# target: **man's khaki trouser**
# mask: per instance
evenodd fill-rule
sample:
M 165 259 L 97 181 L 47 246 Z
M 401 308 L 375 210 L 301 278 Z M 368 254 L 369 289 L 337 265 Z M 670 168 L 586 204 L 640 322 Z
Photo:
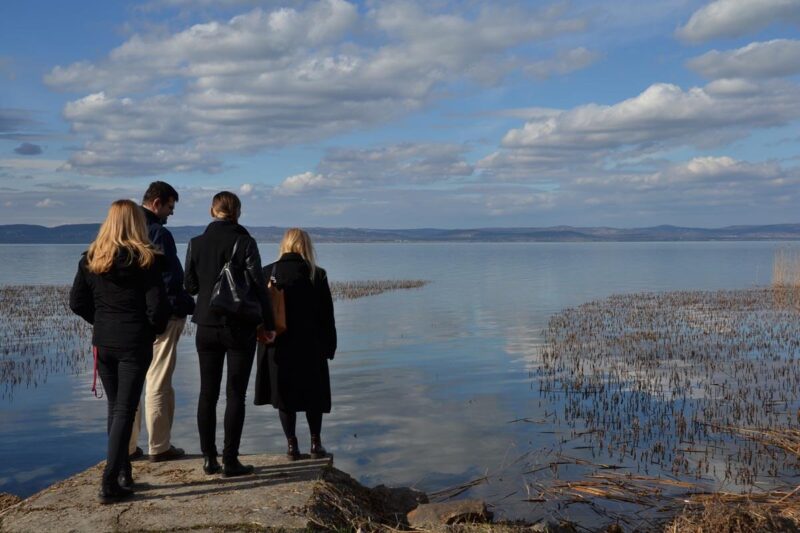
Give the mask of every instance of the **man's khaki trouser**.
M 149 439 L 149 454 L 154 455 L 167 451 L 171 445 L 170 438 L 174 414 L 175 398 L 172 382 L 176 361 L 177 344 L 185 325 L 186 318 L 171 318 L 164 333 L 157 337 L 153 346 L 153 359 L 146 376 L 144 408 L 146 423 Z M 129 446 L 129 453 L 133 453 L 136 449 L 139 434 L 141 427 L 141 404 L 137 409 Z

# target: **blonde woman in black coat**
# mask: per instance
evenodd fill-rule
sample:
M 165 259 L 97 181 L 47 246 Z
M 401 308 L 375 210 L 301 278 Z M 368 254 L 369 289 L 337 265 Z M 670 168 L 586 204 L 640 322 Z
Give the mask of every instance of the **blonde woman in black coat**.
M 305 412 L 310 432 L 310 454 L 313 459 L 327 456 L 321 442 L 322 415 L 331 411 L 331 394 L 328 361 L 333 359 L 337 344 L 332 298 L 325 270 L 316 265 L 314 249 L 309 234 L 297 227 L 287 230 L 281 243 L 279 260 L 264 268 L 264 275 L 284 293 L 287 330 L 279 335 L 272 346 L 259 345 L 255 404 L 269 404 L 278 409 L 283 430 L 287 439 L 287 458 L 297 460 L 300 456 L 295 430 L 297 412 Z
M 112 205 L 95 239 L 81 258 L 70 294 L 70 309 L 93 325 L 93 342 L 97 367 L 108 402 L 108 440 L 107 461 L 103 472 L 99 501 L 103 504 L 113 503 L 132 496 L 132 479 L 128 448 L 135 413 L 153 354 L 153 339 L 165 330 L 171 312 L 162 278 L 163 256 L 154 249 L 149 240 L 145 217 L 140 207 L 130 200 L 116 200 Z

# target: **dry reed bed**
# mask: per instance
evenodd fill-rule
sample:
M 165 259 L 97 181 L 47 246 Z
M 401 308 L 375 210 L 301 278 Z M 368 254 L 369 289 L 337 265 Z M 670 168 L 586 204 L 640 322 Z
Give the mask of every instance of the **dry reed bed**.
M 10 398 L 17 387 L 33 388 L 45 382 L 50 374 L 82 373 L 91 367 L 91 327 L 71 312 L 68 306 L 69 286 L 51 285 L 0 285 L 0 399 Z M 331 290 L 334 299 L 352 299 L 370 296 L 393 290 L 420 288 L 428 282 L 420 280 L 379 280 L 369 281 L 331 282 Z M 194 325 L 188 322 L 183 335 L 194 336 Z
M 753 290 L 622 295 L 568 309 L 552 318 L 545 333 L 546 340 L 539 372 L 541 394 L 562 408 L 551 415 L 574 430 L 597 454 L 622 461 L 635 461 L 640 473 L 663 472 L 748 486 L 765 477 L 773 478 L 794 470 L 798 457 L 754 439 L 733 439 L 733 428 L 767 429 L 781 427 L 797 430 L 800 401 L 800 322 L 795 311 L 774 304 L 773 289 Z
M 738 493 L 746 501 L 760 500 L 763 505 L 800 509 L 800 499 L 793 489 L 797 484 L 800 449 L 800 318 L 792 302 L 793 287 L 778 285 L 774 287 L 732 291 L 648 293 L 615 296 L 563 311 L 550 319 L 537 375 L 540 395 L 555 409 L 547 414 L 548 420 L 569 430 L 564 442 L 581 444 L 591 459 L 588 478 L 572 481 L 555 480 L 540 486 L 539 499 L 560 498 L 569 504 L 585 503 L 600 515 L 606 512 L 598 500 L 630 504 L 659 513 L 673 513 L 685 505 L 700 505 L 708 492 L 731 499 Z M 601 472 L 615 464 L 625 468 L 625 476 L 607 475 Z

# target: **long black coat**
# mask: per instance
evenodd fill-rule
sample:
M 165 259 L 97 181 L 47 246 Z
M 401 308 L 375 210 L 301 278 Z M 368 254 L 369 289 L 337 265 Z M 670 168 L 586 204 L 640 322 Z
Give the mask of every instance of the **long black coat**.
M 264 278 L 274 277 L 278 288 L 284 290 L 287 330 L 277 337 L 275 344 L 269 348 L 259 344 L 255 399 L 256 405 L 270 404 L 279 409 L 289 411 L 313 411 L 329 413 L 331 409 L 331 394 L 328 359 L 333 359 L 336 350 L 337 342 L 332 298 L 325 270 L 317 266 L 313 281 L 310 277 L 310 267 L 299 254 L 286 253 L 277 262 L 264 268 Z
M 191 239 L 187 249 L 184 284 L 189 293 L 197 296 L 196 306 L 192 318 L 193 323 L 205 326 L 227 326 L 227 317 L 214 313 L 210 308 L 211 293 L 222 267 L 230 259 L 235 242 L 240 239 L 237 258 L 244 258 L 244 265 L 255 287 L 256 294 L 261 304 L 263 324 L 267 330 L 274 330 L 274 321 L 261 265 L 260 255 L 255 241 L 244 227 L 235 222 L 224 220 L 216 220 L 208 225 L 204 233 Z
M 93 325 L 93 345 L 115 348 L 133 348 L 154 343 L 155 336 L 164 332 L 170 315 L 170 308 L 162 278 L 163 256 L 158 255 L 156 261 L 147 269 L 140 268 L 125 248 L 121 248 L 109 272 L 97 275 L 88 269 L 86 254 L 82 256 L 71 290 L 69 303 L 71 310 Z

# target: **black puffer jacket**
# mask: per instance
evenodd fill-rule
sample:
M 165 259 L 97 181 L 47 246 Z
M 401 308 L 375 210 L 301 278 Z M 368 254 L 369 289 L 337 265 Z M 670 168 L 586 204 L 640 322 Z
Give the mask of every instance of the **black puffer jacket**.
M 70 308 L 93 326 L 93 345 L 116 348 L 129 348 L 153 343 L 156 336 L 165 330 L 170 314 L 170 307 L 166 294 L 161 273 L 163 265 L 163 256 L 157 254 L 157 259 L 150 268 L 142 269 L 127 249 L 121 248 L 109 273 L 95 274 L 89 270 L 85 252 L 81 258 L 70 294 Z

